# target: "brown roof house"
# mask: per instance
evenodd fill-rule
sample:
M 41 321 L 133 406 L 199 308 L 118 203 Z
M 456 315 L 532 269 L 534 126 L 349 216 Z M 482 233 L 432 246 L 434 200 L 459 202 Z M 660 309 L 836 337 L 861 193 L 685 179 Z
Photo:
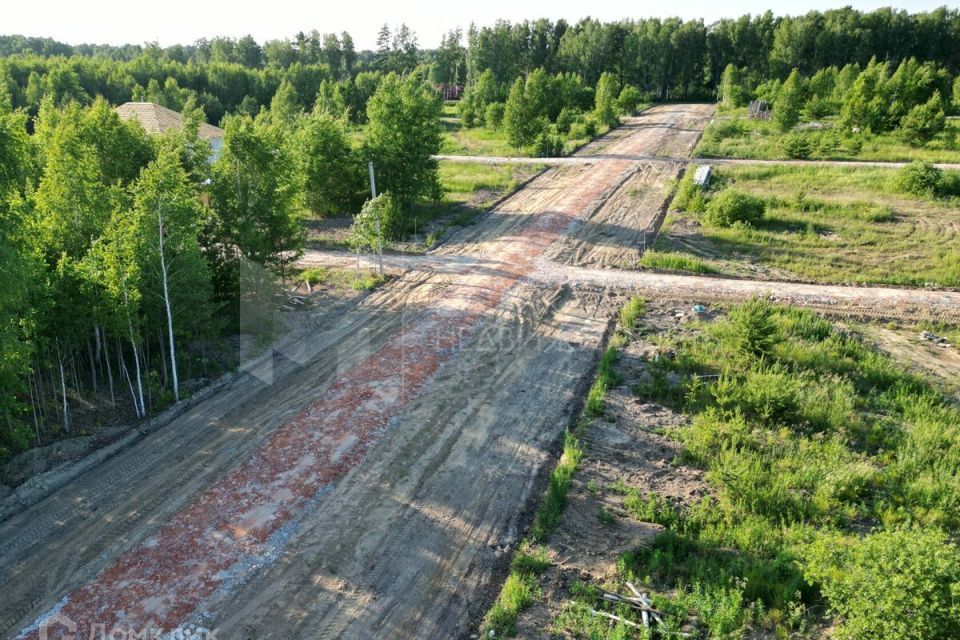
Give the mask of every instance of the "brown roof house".
M 182 125 L 182 117 L 180 113 L 151 102 L 126 102 L 115 109 L 117 113 L 123 120 L 136 120 L 150 134 L 161 134 L 169 129 L 179 130 Z M 217 127 L 202 121 L 199 128 L 199 137 L 208 141 L 211 147 L 210 163 L 214 162 L 219 157 L 222 147 L 224 131 Z

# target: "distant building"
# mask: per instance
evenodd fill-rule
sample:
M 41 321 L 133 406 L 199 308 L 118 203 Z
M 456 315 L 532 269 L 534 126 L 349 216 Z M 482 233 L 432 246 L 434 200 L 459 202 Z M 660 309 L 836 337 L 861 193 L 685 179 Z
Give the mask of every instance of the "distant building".
M 149 134 L 161 134 L 170 129 L 179 130 L 182 125 L 182 115 L 172 110 L 151 102 L 126 102 L 115 109 L 117 113 L 123 120 L 136 120 Z M 199 128 L 199 137 L 208 141 L 212 150 L 210 162 L 214 162 L 219 156 L 222 148 L 224 131 L 217 127 L 202 121 Z

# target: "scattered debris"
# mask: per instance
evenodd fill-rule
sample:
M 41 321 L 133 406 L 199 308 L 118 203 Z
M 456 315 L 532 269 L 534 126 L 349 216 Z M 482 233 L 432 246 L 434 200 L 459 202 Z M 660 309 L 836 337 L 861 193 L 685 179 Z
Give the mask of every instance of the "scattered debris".
M 944 337 L 940 336 L 928 331 L 922 331 L 920 334 L 921 339 L 931 342 L 938 346 L 945 348 L 948 348 L 952 346 L 950 342 Z
M 695 304 L 692 308 L 693 312 L 699 315 L 705 315 L 708 311 L 707 307 L 701 304 Z
M 750 102 L 748 109 L 748 116 L 752 119 L 769 120 L 772 114 L 772 110 L 768 102 L 764 100 L 755 100 Z

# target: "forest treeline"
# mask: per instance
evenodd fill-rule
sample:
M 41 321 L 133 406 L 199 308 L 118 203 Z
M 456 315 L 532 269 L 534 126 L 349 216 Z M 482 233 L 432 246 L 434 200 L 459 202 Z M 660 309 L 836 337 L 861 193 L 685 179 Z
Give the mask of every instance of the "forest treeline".
M 88 103 L 99 95 L 116 104 L 135 98 L 165 101 L 172 109 L 180 105 L 192 93 L 211 122 L 216 124 L 226 113 L 241 112 L 253 115 L 269 102 L 284 79 L 292 83 L 307 111 L 322 82 L 339 83 L 356 116 L 362 120 L 364 91 L 372 82 L 370 74 L 417 72 L 434 83 L 471 83 L 489 69 L 498 83 L 509 88 L 516 78 L 541 67 L 549 74 L 574 73 L 593 87 L 604 72 L 613 74 L 620 86 L 633 85 L 651 99 L 713 99 L 728 64 L 745 71 L 754 85 L 773 79 L 785 80 L 794 68 L 806 76 L 826 67 L 856 64 L 864 69 L 872 58 L 895 66 L 907 58 L 936 62 L 954 76 L 960 71 L 960 12 L 944 7 L 930 12 L 914 13 L 886 8 L 867 13 L 847 8 L 781 18 L 769 12 L 706 24 L 701 20 L 649 19 L 608 22 L 586 19 L 574 24 L 543 19 L 449 31 L 436 49 L 423 49 L 409 27 L 381 28 L 375 50 L 358 52 L 349 33 L 300 33 L 292 38 L 258 43 L 251 37 L 202 40 L 190 45 L 71 46 L 42 38 L 0 36 L 0 98 L 35 111 L 46 94 L 58 102 L 73 99 Z
M 185 105 L 181 130 L 150 137 L 137 122 L 123 121 L 106 100 L 58 105 L 51 96 L 44 97 L 34 118 L 22 110 L 0 109 L 0 290 L 0 460 L 29 447 L 95 429 L 106 411 L 110 420 L 142 418 L 185 396 L 202 381 L 230 366 L 218 344 L 225 334 L 259 329 L 242 325 L 270 320 L 269 310 L 277 308 L 275 279 L 284 279 L 304 244 L 303 209 L 343 211 L 351 200 L 358 211 L 364 200 L 366 162 L 375 162 L 379 187 L 399 211 L 438 192 L 435 155 L 440 143 L 440 96 L 417 76 L 383 75 L 366 105 L 362 142 L 351 142 L 346 119 L 322 109 L 304 113 L 289 82 L 281 85 L 269 108 L 253 116 L 238 113 L 224 118 L 224 145 L 213 163 L 209 143 L 197 135 L 204 115 L 191 96 Z M 248 307 L 267 311 L 244 315 L 242 302 Z

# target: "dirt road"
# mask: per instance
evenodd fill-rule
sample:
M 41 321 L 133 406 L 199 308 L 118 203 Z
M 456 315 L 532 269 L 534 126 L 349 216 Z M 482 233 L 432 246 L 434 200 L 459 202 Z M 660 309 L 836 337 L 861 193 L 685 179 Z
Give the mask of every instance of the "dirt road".
M 692 148 L 708 106 L 673 106 L 651 110 L 582 152 L 619 155 L 599 162 L 551 168 L 437 252 L 464 267 L 433 272 L 411 271 L 362 300 L 317 313 L 311 329 L 280 347 L 272 359 L 238 378 L 229 388 L 0 526 L 0 578 L 5 586 L 0 605 L 0 630 L 7 636 L 55 638 L 169 632 L 189 624 L 216 630 L 219 638 L 409 638 L 462 636 L 485 605 L 482 592 L 520 534 L 523 509 L 577 404 L 607 327 L 614 299 L 603 292 L 529 282 L 540 258 L 551 256 L 569 264 L 600 265 L 636 251 L 637 221 L 656 218 L 656 195 L 641 197 L 629 221 L 621 187 L 654 193 L 664 185 L 660 171 L 647 172 L 629 156 Z
M 541 287 L 567 286 L 579 290 L 590 288 L 620 291 L 626 294 L 643 294 L 667 300 L 716 301 L 735 301 L 758 295 L 780 303 L 816 308 L 841 314 L 882 318 L 923 319 L 960 322 L 960 292 L 929 289 L 828 285 L 664 273 L 645 271 L 589 268 L 560 264 L 547 257 L 536 260 L 536 267 L 525 276 L 526 281 Z M 384 255 L 385 270 L 395 273 L 414 271 L 432 273 L 449 273 L 464 269 L 496 269 L 502 267 L 495 261 L 474 256 L 412 255 Z M 320 266 L 349 269 L 357 264 L 357 257 L 342 253 L 309 251 L 300 262 L 305 266 Z M 376 259 L 363 257 L 361 261 L 362 268 L 376 268 Z

